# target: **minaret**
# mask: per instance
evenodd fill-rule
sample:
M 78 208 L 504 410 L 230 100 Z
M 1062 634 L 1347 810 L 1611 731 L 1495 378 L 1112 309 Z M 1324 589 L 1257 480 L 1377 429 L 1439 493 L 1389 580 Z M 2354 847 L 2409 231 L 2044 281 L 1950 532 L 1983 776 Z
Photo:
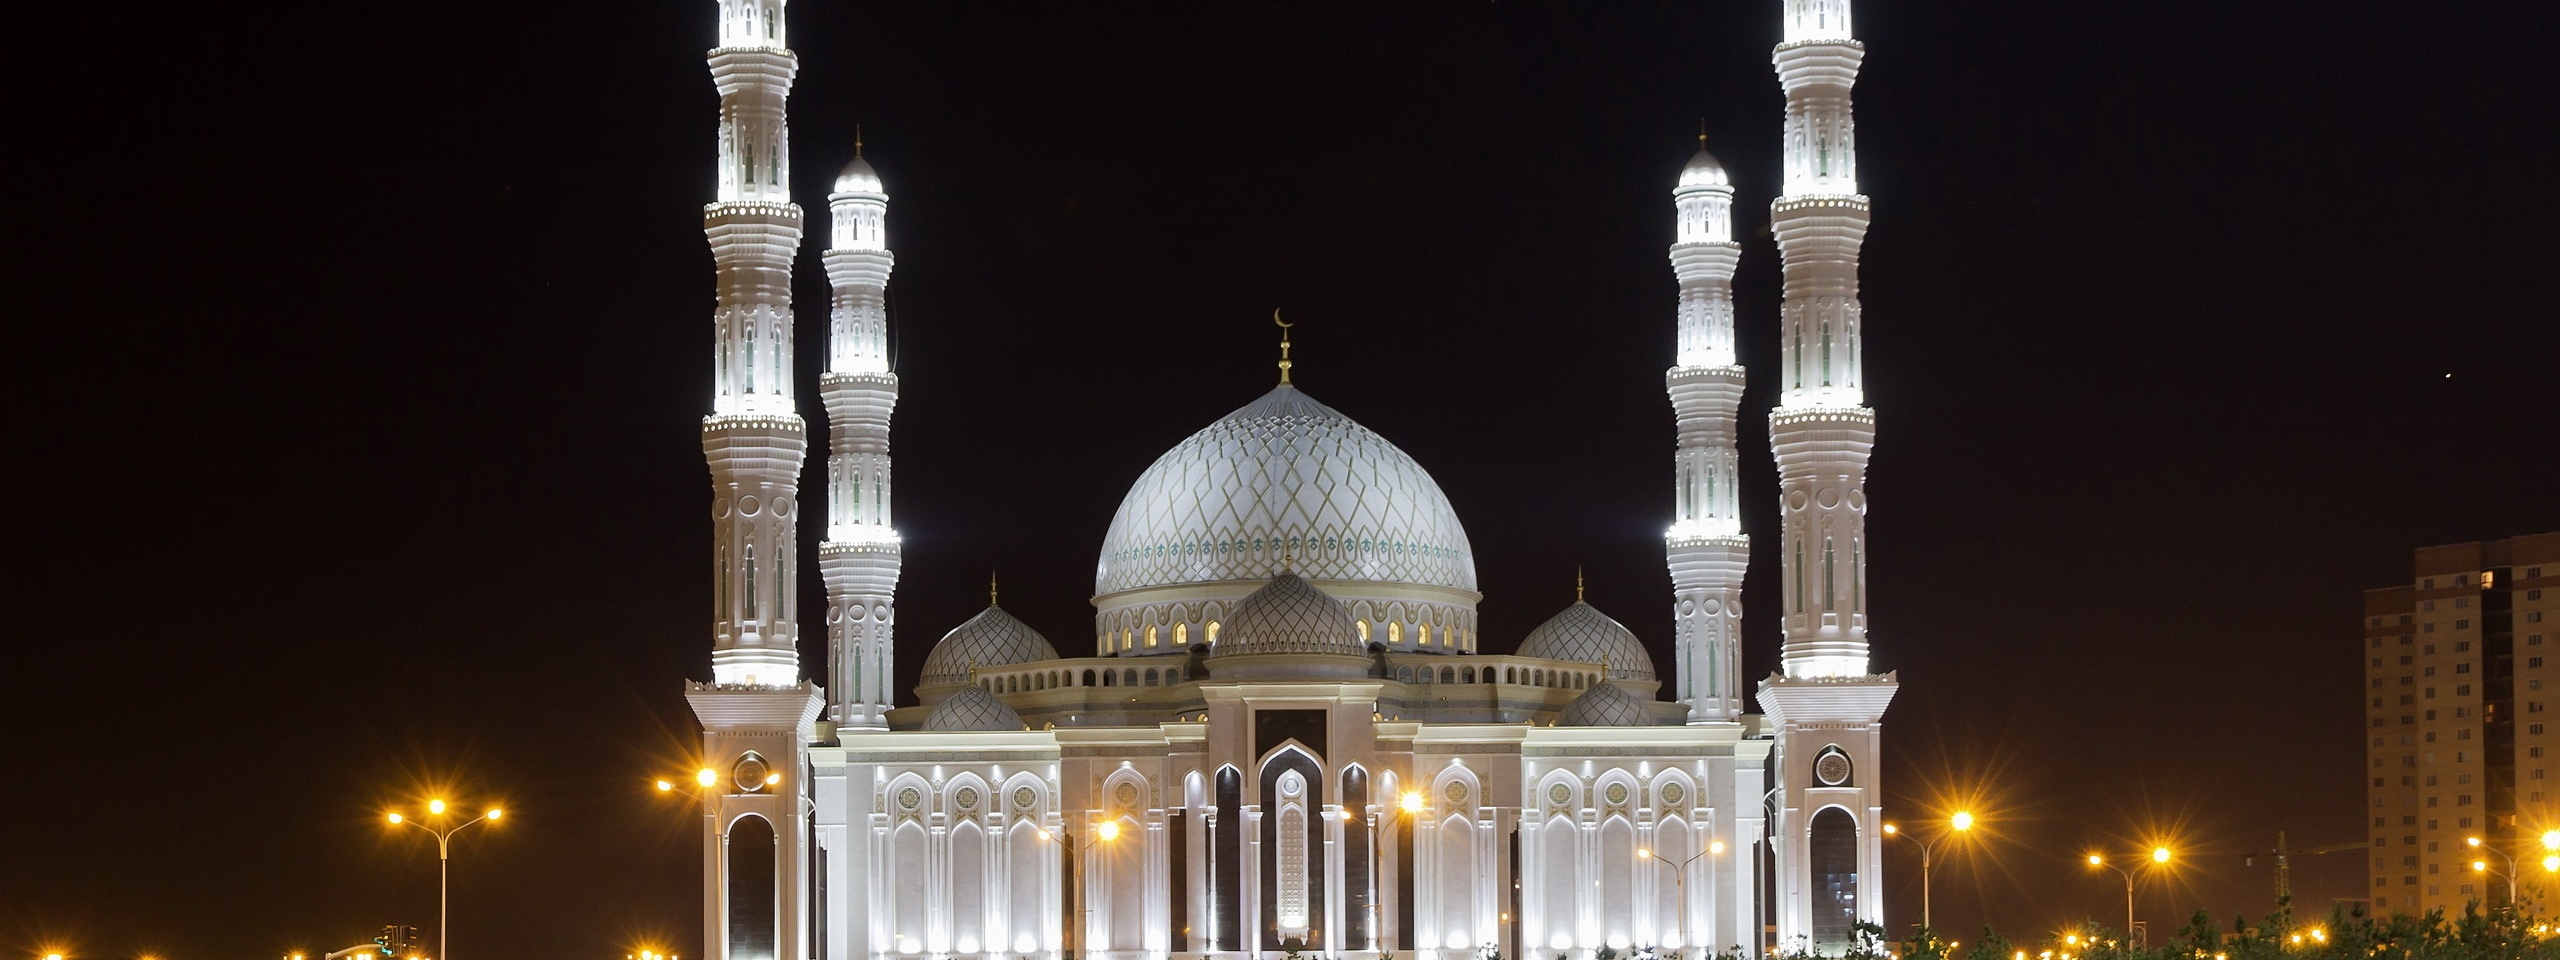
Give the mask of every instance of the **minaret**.
M 795 605 L 797 484 L 807 442 L 792 392 L 790 269 L 802 235 L 802 211 L 790 201 L 785 104 L 797 63 L 784 41 L 783 0 L 717 0 L 720 41 L 707 57 L 720 99 L 716 201 L 705 206 L 704 223 L 717 270 L 712 411 L 703 421 L 702 440 L 714 486 L 713 682 L 691 684 L 686 697 L 705 730 L 697 784 L 704 825 L 704 960 L 786 960 L 807 957 L 809 850 L 808 736 L 824 701 L 817 688 L 799 677 Z
M 1880 718 L 1897 687 L 1893 676 L 1869 674 L 1864 479 L 1874 435 L 1874 413 L 1864 405 L 1857 261 L 1869 218 L 1869 201 L 1857 191 L 1851 92 L 1864 52 L 1851 33 L 1850 0 L 1781 0 L 1784 34 L 1772 57 L 1788 101 L 1783 142 L 1785 189 L 1772 206 L 1772 227 L 1783 259 L 1780 396 L 1769 423 L 1780 483 L 1781 539 L 1782 672 L 1763 683 L 1758 698 L 1774 727 L 1779 947 L 1835 954 L 1849 946 L 1854 922 L 1881 923 Z
M 828 527 L 818 555 L 827 593 L 833 716 L 839 729 L 886 729 L 886 714 L 892 705 L 894 594 L 901 570 L 900 540 L 891 523 L 890 421 L 898 398 L 898 381 L 889 363 L 884 293 L 894 259 L 885 242 L 886 195 L 881 180 L 863 157 L 858 135 L 855 158 L 842 170 L 830 195 L 831 242 L 824 260 L 833 291 L 827 371 L 819 381 L 831 431 L 828 465 Z
M 1698 151 L 1681 172 L 1674 193 L 1677 237 L 1668 254 L 1680 287 L 1676 360 L 1665 377 L 1678 428 L 1674 520 L 1666 535 L 1668 562 L 1675 590 L 1676 689 L 1692 723 L 1728 722 L 1742 713 L 1739 668 L 1740 589 L 1748 563 L 1749 540 L 1740 530 L 1736 440 L 1737 410 L 1744 391 L 1744 370 L 1736 361 L 1731 283 L 1740 252 L 1732 234 L 1732 187 L 1723 166 L 1706 150 L 1702 131 Z

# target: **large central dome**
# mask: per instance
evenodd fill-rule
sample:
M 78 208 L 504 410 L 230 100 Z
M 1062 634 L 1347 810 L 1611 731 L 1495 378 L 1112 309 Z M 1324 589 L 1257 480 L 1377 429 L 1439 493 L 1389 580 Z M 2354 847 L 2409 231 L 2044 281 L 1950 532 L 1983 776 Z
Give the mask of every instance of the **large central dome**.
M 1469 541 L 1447 498 L 1419 463 L 1374 432 L 1285 383 L 1196 433 L 1165 453 L 1139 477 L 1116 512 L 1098 559 L 1095 601 L 1104 653 L 1173 653 L 1175 625 L 1187 642 L 1213 641 L 1218 615 L 1287 566 L 1346 603 L 1368 641 L 1428 650 L 1472 648 L 1476 575 Z

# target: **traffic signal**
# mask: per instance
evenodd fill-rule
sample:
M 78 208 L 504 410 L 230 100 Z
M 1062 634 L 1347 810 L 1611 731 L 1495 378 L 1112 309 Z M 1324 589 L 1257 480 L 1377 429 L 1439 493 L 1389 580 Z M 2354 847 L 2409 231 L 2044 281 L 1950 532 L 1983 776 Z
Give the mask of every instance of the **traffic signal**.
M 373 939 L 378 953 L 386 958 L 395 955 L 394 942 L 398 937 L 399 927 L 395 925 L 388 925 L 382 928 L 382 932 Z
M 399 927 L 400 935 L 397 946 L 404 953 L 415 953 L 420 938 L 418 928 L 412 924 Z

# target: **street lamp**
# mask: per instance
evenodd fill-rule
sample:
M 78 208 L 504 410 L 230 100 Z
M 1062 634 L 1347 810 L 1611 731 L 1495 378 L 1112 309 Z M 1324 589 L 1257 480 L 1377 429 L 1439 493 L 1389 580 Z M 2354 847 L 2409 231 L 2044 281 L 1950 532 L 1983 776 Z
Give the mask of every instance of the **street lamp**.
M 1384 844 L 1380 842 L 1380 830 L 1373 824 L 1369 843 L 1371 858 L 1369 881 L 1372 889 L 1368 899 L 1370 943 L 1370 950 L 1382 952 L 1383 935 L 1381 909 L 1382 895 L 1386 888 L 1384 877 Z M 1400 794 L 1394 807 L 1397 816 L 1403 821 L 1402 830 L 1411 831 L 1410 820 L 1424 810 L 1425 800 L 1423 792 L 1409 789 Z
M 490 807 L 481 815 L 459 824 L 443 825 L 440 819 L 436 825 L 406 818 L 396 810 L 387 814 L 387 822 L 392 826 L 410 825 L 426 831 L 437 838 L 439 859 L 439 937 L 436 945 L 440 956 L 449 960 L 449 854 L 451 837 L 465 828 L 484 821 L 498 822 L 503 816 L 502 808 Z M 440 798 L 431 798 L 426 805 L 430 817 L 442 818 L 449 806 Z
M 1947 829 L 1934 838 L 1924 839 L 1902 831 L 1894 824 L 1887 823 L 1881 828 L 1887 836 L 1899 836 L 1917 843 L 1923 855 L 1923 881 L 1924 917 L 1922 926 L 1934 934 L 1936 929 L 1931 918 L 1931 870 L 1934 844 L 1952 835 L 1969 832 L 1976 820 L 1969 811 L 1958 810 L 1947 819 Z
M 2476 850 L 2485 850 L 2495 853 L 2506 861 L 2507 869 L 2502 875 L 2506 880 L 2508 891 L 2507 903 L 2512 908 L 2516 901 L 2515 862 L 2513 856 L 2505 851 L 2486 845 L 2480 837 L 2475 836 L 2466 838 L 2467 845 Z M 2486 874 L 2495 874 L 2499 872 L 2491 870 L 2488 861 L 2482 859 L 2471 862 L 2475 872 Z
M 1675 915 L 1677 942 L 1674 953 L 1675 958 L 1684 956 L 1687 945 L 1686 920 L 1689 904 L 1685 894 L 1685 873 L 1691 864 L 1705 857 L 1721 854 L 1724 848 L 1722 841 L 1713 841 L 1707 849 L 1676 861 L 1656 857 L 1649 848 L 1639 848 L 1637 852 L 1641 858 L 1671 869 L 1677 904 Z
M 1090 923 L 1090 900 L 1082 880 L 1083 869 L 1074 835 L 1067 833 L 1053 833 L 1046 829 L 1040 829 L 1035 834 L 1040 840 L 1056 844 L 1062 848 L 1070 863 L 1072 891 L 1078 905 L 1078 926 L 1073 932 L 1073 948 L 1065 952 L 1068 957 L 1079 957 L 1084 934 Z M 1097 838 L 1104 842 L 1116 841 L 1121 831 L 1117 820 L 1109 820 L 1096 825 L 1094 831 Z
M 2093 867 L 2104 867 L 2115 871 L 2124 879 L 2126 895 L 2126 936 L 2130 939 L 2134 932 L 2134 876 L 2127 868 L 2110 862 L 2100 854 L 2093 853 L 2086 856 L 2086 862 Z M 2148 862 L 2154 865 L 2166 865 L 2173 858 L 2170 849 L 2164 846 L 2154 848 L 2147 856 Z M 2140 858 L 2129 861 L 2134 866 L 2141 866 L 2145 860 Z

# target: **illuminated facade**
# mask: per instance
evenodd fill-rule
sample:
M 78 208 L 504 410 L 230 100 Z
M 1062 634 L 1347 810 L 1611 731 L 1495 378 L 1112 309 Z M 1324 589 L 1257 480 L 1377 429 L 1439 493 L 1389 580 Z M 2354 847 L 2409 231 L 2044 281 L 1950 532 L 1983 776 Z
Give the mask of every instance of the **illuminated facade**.
M 2525 898 L 2548 900 L 2560 887 L 2541 866 L 2544 833 L 2560 826 L 2560 709 L 2560 532 L 2417 549 L 2409 583 L 2365 591 L 2363 645 L 2366 668 L 2371 894 L 2378 910 L 2413 915 L 2439 908 L 2458 916 L 2470 901 L 2503 902 L 2508 891 L 2504 875 L 2513 867 Z M 2490 851 L 2470 846 L 2477 837 Z
M 1877 723 L 1894 681 L 1866 672 L 1861 478 L 1873 422 L 1857 391 L 1856 252 L 1866 213 L 1850 165 L 1847 94 L 1858 59 L 1844 0 L 1785 0 L 1788 182 L 1776 219 L 1787 271 L 1785 392 L 1773 418 L 1786 527 L 1787 575 L 1785 671 L 1763 683 L 1752 715 L 1739 678 L 1740 583 L 1748 558 L 1734 435 L 1744 379 L 1734 353 L 1732 183 L 1703 145 L 1673 184 L 1678 312 L 1667 388 L 1678 428 L 1673 519 L 1666 532 L 1678 664 L 1666 685 L 1635 633 L 1579 596 L 1501 655 L 1478 633 L 1476 564 L 1465 528 L 1426 469 L 1383 437 L 1295 387 L 1284 358 L 1278 384 L 1167 451 L 1132 484 L 1098 550 L 1091 655 L 1070 657 L 996 603 L 943 635 L 924 659 L 913 706 L 891 692 L 900 538 L 891 521 L 889 430 L 899 390 L 888 351 L 886 185 L 858 154 L 831 189 L 824 261 L 833 290 L 822 397 L 828 420 L 825 539 L 817 551 L 828 600 L 825 688 L 802 679 L 795 651 L 796 490 L 806 440 L 791 392 L 789 278 L 803 222 L 789 195 L 784 103 L 797 63 L 785 44 L 782 0 L 719 0 L 720 44 L 709 56 L 721 98 L 718 197 L 704 215 L 719 271 L 715 393 L 703 437 L 715 484 L 714 678 L 687 691 L 704 728 L 705 919 L 708 960 L 849 960 L 1277 955 L 1289 947 L 1361 957 L 1591 956 L 1599 950 L 1844 949 L 1852 921 L 1883 922 L 1875 891 Z

